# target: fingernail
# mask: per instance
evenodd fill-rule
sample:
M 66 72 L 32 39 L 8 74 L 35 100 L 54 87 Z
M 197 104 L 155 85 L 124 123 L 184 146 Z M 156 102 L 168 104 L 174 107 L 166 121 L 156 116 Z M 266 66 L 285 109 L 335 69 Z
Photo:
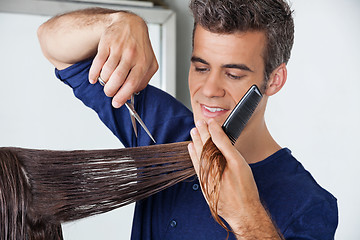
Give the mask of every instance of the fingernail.
M 202 118 L 201 120 L 197 120 L 196 125 L 197 126 L 202 126 L 206 123 L 205 122 Z
M 119 102 L 115 101 L 113 101 L 112 104 L 114 108 L 119 108 L 121 105 Z
M 193 136 L 197 134 L 198 132 L 199 131 L 195 128 L 193 128 L 190 133 L 192 134 L 190 135 L 194 135 Z
M 192 152 L 193 148 L 192 150 L 192 144 L 194 143 L 189 143 L 188 146 L 188 151 L 191 152 Z

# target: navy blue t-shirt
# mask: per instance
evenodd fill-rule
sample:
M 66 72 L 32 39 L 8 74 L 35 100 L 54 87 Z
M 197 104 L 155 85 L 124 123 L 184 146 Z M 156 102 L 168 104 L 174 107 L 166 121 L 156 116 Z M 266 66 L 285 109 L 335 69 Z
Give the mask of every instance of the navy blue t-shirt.
M 292 155 L 289 149 L 285 148 L 275 153 L 264 160 L 254 164 L 250 164 L 263 204 L 286 239 L 311 240 L 333 240 L 338 221 L 337 200 L 329 193 L 318 185 L 314 179 Z M 136 203 L 132 231 L 131 239 L 135 240 L 166 239 L 195 239 L 199 240 L 220 239 L 225 239 L 227 235 L 226 231 L 213 220 L 207 204 L 202 194 L 197 178 L 193 177 L 175 185 L 152 196 Z M 126 147 L 145 146 L 153 143 L 142 128 L 138 125 L 138 139 L 134 135 L 128 110 L 124 106 L 119 109 L 114 109 L 111 104 L 111 98 L 106 97 L 100 84 L 91 85 L 88 80 L 88 72 L 93 60 L 85 60 L 60 71 L 56 69 L 56 76 L 73 89 L 75 96 L 87 106 L 95 110 L 103 122 Z M 192 113 L 184 106 L 168 94 L 156 88 L 149 85 L 135 97 L 135 108 L 156 140 L 160 144 L 190 140 L 190 131 L 194 126 Z M 237 239 L 231 233 L 229 239 Z

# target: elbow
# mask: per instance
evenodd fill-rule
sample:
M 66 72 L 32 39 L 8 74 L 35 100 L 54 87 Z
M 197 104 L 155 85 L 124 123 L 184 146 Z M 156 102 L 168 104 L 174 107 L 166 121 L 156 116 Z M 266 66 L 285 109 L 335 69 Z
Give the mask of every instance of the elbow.
M 38 27 L 37 31 L 37 35 L 40 45 L 42 46 L 44 42 L 45 29 L 46 27 L 45 28 L 45 23 L 44 23 Z
M 37 31 L 37 35 L 38 39 L 41 49 L 42 52 L 45 57 L 49 61 L 54 65 L 55 65 L 54 59 L 53 58 L 53 54 L 51 51 L 51 46 L 50 48 L 51 42 L 51 38 L 49 38 L 48 30 L 46 24 L 47 23 L 44 23 L 38 27 Z
M 45 28 L 44 25 L 46 23 L 44 23 L 40 25 L 37 30 L 37 36 L 39 40 L 40 42 L 43 36 L 44 28 Z
M 46 27 L 44 22 L 43 24 L 38 27 L 37 31 L 37 35 L 40 46 L 44 55 L 47 56 L 46 51 L 46 47 L 45 43 L 46 43 L 45 37 L 46 33 L 46 29 L 45 29 Z

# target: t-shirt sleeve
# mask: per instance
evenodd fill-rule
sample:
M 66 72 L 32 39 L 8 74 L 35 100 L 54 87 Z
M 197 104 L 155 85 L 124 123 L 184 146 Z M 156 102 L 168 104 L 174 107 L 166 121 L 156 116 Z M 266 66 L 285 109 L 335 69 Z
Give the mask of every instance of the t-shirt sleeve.
M 285 231 L 284 235 L 287 240 L 333 240 L 338 223 L 338 213 L 337 204 L 335 198 L 331 201 L 323 201 L 319 203 L 312 206 L 306 211 L 299 216 L 295 218 Z
M 126 147 L 144 146 L 153 144 L 151 140 L 139 124 L 137 123 L 138 137 L 135 136 L 132 125 L 128 109 L 124 106 L 118 109 L 112 107 L 111 98 L 106 96 L 100 83 L 90 84 L 88 80 L 88 75 L 92 62 L 92 58 L 75 64 L 63 70 L 55 69 L 55 73 L 58 78 L 73 89 L 74 95 L 88 107 L 94 110 L 98 115 L 100 119 Z M 183 105 L 174 98 L 163 91 L 149 85 L 137 95 L 135 97 L 135 109 L 140 116 L 158 144 L 176 142 L 190 140 L 189 132 L 193 125 L 193 120 L 192 113 Z

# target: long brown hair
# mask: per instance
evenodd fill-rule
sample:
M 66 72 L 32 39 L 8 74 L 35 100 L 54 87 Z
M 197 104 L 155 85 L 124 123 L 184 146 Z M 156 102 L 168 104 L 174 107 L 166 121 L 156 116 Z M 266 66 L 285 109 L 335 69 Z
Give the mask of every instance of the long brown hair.
M 221 183 L 222 176 L 226 166 L 226 159 L 210 138 L 209 138 L 204 145 L 201 155 L 200 164 L 200 173 L 199 171 L 200 184 L 203 190 L 205 197 L 208 201 L 210 211 L 215 220 L 229 233 L 230 231 L 221 219 L 218 214 L 218 206 Z
M 25 171 L 17 157 L 17 152 L 6 148 L 0 148 L 0 231 L 0 240 L 30 239 L 32 240 L 55 239 L 53 240 L 62 239 L 62 232 L 60 223 L 51 223 L 37 215 L 37 209 L 33 207 L 33 200 L 31 190 L 31 185 Z
M 187 150 L 188 141 L 180 143 L 166 144 L 143 147 L 106 150 L 86 150 L 64 151 L 42 150 L 18 148 L 0 148 L 0 203 L 1 207 L 0 234 L 1 239 L 62 239 L 61 223 L 71 221 L 106 212 L 145 198 L 190 177 L 196 175 Z M 220 152 L 212 142 L 208 141 L 204 147 L 201 168 L 200 181 L 210 206 L 211 211 L 216 220 L 227 229 L 217 214 L 217 208 L 219 185 L 222 173 L 226 163 Z M 209 182 L 214 188 L 211 193 L 207 195 Z M 213 158 L 217 159 L 213 165 Z

